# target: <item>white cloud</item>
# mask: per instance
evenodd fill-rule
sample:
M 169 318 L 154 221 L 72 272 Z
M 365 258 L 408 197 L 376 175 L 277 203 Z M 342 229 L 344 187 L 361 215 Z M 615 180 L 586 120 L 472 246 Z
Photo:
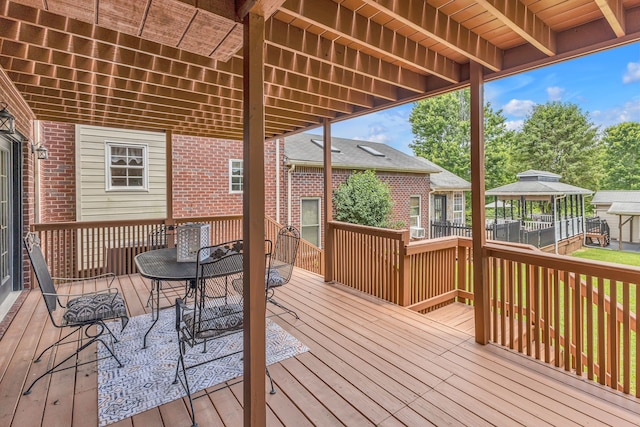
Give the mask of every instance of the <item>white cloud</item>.
M 591 116 L 595 123 L 603 128 L 621 123 L 623 122 L 632 121 L 640 122 L 640 99 L 634 99 L 627 102 L 621 106 L 606 110 L 597 110 L 590 113 Z
M 529 114 L 536 103 L 530 100 L 522 100 L 512 99 L 505 105 L 504 105 L 502 109 L 506 114 L 517 117 L 524 117 Z
M 559 101 L 561 100 L 563 95 L 564 95 L 565 89 L 557 86 L 551 86 L 546 89 L 549 101 Z
M 631 62 L 627 64 L 627 70 L 623 77 L 623 83 L 628 84 L 626 83 L 631 83 L 636 81 L 640 81 L 640 62 Z
M 524 123 L 524 120 L 514 120 L 510 121 L 505 121 L 505 126 L 507 130 L 517 131 L 521 130 L 522 127 Z

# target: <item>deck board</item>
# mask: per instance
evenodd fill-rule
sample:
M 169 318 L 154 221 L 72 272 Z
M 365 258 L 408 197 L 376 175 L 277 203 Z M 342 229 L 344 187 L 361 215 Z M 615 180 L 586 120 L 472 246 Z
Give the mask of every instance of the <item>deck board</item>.
M 271 318 L 309 347 L 310 351 L 269 367 L 278 391 L 275 396 L 266 393 L 268 426 L 344 426 L 513 425 L 543 426 L 606 425 L 626 426 L 640 425 L 640 401 L 515 352 L 492 344 L 484 346 L 475 343 L 473 336 L 473 308 L 460 304 L 454 304 L 424 315 L 359 293 L 338 284 L 325 284 L 318 275 L 297 269 L 290 284 L 277 290 L 276 298 L 299 313 L 299 320 L 269 304 L 269 314 L 282 314 Z M 0 419 L 9 426 L 84 426 L 97 424 L 97 376 L 95 363 L 49 376 L 40 381 L 28 397 L 20 393 L 53 357 L 61 357 L 69 350 L 61 349 L 38 364 L 31 363 L 35 354 L 59 336 L 59 331 L 51 327 L 39 290 L 33 291 L 27 297 L 20 310 L 0 341 Z M 242 382 L 195 399 L 199 426 L 242 426 Z M 155 426 L 189 426 L 188 400 L 179 399 L 117 423 L 116 427 Z M 150 282 L 138 275 L 119 276 L 114 284 L 122 293 L 132 316 L 146 313 Z M 87 290 L 104 287 L 103 282 L 88 285 Z

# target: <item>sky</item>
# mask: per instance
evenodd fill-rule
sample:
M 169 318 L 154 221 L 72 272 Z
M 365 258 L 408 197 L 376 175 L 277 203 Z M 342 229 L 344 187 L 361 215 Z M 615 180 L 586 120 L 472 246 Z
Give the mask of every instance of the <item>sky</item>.
M 592 122 L 602 130 L 606 127 L 627 121 L 640 121 L 640 42 L 623 46 L 517 75 L 485 83 L 484 88 L 485 102 L 490 102 L 494 110 L 501 110 L 506 118 L 508 128 L 519 129 L 534 105 L 551 101 L 572 102 L 588 114 Z M 332 136 L 385 143 L 408 154 L 413 154 L 409 146 L 413 139 L 409 118 L 413 105 L 412 103 L 332 124 Z

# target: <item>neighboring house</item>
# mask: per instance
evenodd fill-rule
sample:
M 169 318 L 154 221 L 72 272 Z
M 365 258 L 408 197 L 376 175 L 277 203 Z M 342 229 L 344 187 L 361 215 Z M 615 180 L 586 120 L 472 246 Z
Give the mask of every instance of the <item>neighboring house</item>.
M 622 240 L 628 242 L 640 242 L 640 190 L 603 190 L 596 192 L 591 202 L 594 207 L 594 215 L 606 220 L 609 227 L 611 239 L 620 240 L 620 225 L 622 222 Z
M 431 187 L 430 200 L 429 223 L 434 222 L 449 222 L 460 225 L 466 225 L 465 210 L 465 192 L 471 191 L 471 183 L 436 164 L 424 158 L 418 157 L 421 161 L 440 171 L 439 173 L 432 174 L 430 183 Z
M 41 222 L 117 220 L 167 218 L 167 190 L 171 191 L 173 216 L 177 218 L 242 214 L 243 173 L 242 142 L 230 140 L 223 141 L 209 138 L 173 135 L 168 146 L 166 134 L 159 132 L 139 131 L 49 122 L 42 122 L 39 127 L 41 136 L 49 151 L 49 159 L 43 162 L 38 195 Z M 428 237 L 429 222 L 434 216 L 464 222 L 464 191 L 469 190 L 470 184 L 427 160 L 407 155 L 384 144 L 339 138 L 332 138 L 333 189 L 337 188 L 354 171 L 375 170 L 378 177 L 389 185 L 394 202 L 392 220 L 410 228 L 413 238 Z M 265 142 L 266 214 L 284 224 L 288 223 L 300 229 L 304 238 L 321 247 L 324 238 L 323 221 L 323 152 L 321 135 L 299 134 Z M 172 187 L 168 190 L 167 159 L 172 161 Z
M 367 141 L 338 138 L 332 138 L 332 185 L 334 190 L 348 178 L 354 171 L 375 170 L 377 178 L 389 185 L 393 201 L 392 220 L 412 228 L 412 237 L 417 238 L 426 237 L 428 227 L 430 183 L 430 174 L 440 172 L 439 169 L 414 157 L 401 152 L 385 144 Z M 292 224 L 299 227 L 304 238 L 321 247 L 325 230 L 320 229 L 323 222 L 323 136 L 302 133 L 285 138 L 285 164 L 287 168 L 287 182 L 291 183 L 290 191 L 286 195 L 287 216 Z

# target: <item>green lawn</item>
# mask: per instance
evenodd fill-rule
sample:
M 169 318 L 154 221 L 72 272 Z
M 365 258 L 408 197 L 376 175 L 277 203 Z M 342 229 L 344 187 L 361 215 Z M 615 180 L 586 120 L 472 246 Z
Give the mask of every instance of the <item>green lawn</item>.
M 611 250 L 595 248 L 583 248 L 573 253 L 572 256 L 586 259 L 602 261 L 636 266 L 640 266 L 640 253 L 627 252 L 623 252 L 615 250 Z

